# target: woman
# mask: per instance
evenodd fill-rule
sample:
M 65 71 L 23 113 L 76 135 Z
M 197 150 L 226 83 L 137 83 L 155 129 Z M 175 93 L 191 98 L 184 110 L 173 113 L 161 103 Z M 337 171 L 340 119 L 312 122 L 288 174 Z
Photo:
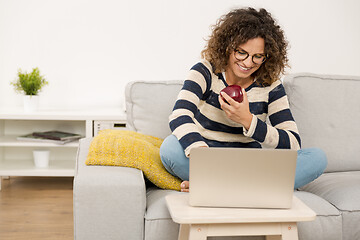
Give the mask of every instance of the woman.
M 257 10 L 250 8 L 233 10 L 218 20 L 202 54 L 203 60 L 192 67 L 175 104 L 173 111 L 169 118 L 172 134 L 165 139 L 160 149 L 160 154 L 164 167 L 172 174 L 182 179 L 181 189 L 186 192 L 189 188 L 189 157 L 191 149 L 199 147 L 217 147 L 274 148 L 297 149 L 298 153 L 295 183 L 296 189 L 314 180 L 322 174 L 327 164 L 326 156 L 322 150 L 314 148 L 310 149 L 300 149 L 301 143 L 297 126 L 292 116 L 284 88 L 279 78 L 288 64 L 287 51 L 288 45 L 283 32 L 268 12 L 264 9 Z M 227 86 L 232 84 L 240 85 L 243 90 L 243 101 L 238 103 L 224 93 L 220 96 L 220 91 Z

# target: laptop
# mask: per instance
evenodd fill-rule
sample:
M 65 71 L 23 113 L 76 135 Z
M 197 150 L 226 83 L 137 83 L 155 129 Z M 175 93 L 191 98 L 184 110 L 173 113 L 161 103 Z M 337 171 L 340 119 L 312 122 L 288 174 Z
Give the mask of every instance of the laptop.
M 196 148 L 191 150 L 190 159 L 189 179 L 190 183 L 189 203 L 191 206 L 204 207 L 220 207 L 255 208 L 291 208 L 294 188 L 297 151 L 286 149 L 260 149 L 238 148 Z

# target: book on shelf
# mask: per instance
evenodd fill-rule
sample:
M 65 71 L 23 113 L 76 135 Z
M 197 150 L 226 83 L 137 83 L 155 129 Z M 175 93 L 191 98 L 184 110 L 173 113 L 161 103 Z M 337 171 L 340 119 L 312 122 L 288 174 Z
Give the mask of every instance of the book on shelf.
M 35 132 L 17 137 L 17 140 L 22 141 L 27 141 L 44 142 L 48 143 L 63 144 L 61 145 L 80 139 L 82 136 L 78 134 L 69 133 L 57 131 L 49 131 L 47 132 Z M 41 134 L 41 133 L 45 133 L 46 134 Z
M 44 138 L 48 139 L 65 141 L 66 140 L 76 140 L 82 137 L 78 134 L 65 132 L 53 130 L 54 131 L 38 132 L 33 132 L 32 134 L 35 136 Z

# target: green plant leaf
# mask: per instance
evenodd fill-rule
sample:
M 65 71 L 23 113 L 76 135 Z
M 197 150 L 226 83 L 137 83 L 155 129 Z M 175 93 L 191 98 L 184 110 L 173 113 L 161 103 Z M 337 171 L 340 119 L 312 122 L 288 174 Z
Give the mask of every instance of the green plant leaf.
M 40 75 L 40 72 L 38 68 L 34 68 L 31 73 L 23 72 L 19 68 L 18 73 L 18 77 L 15 81 L 11 82 L 11 85 L 13 85 L 16 92 L 24 93 L 26 95 L 37 95 L 42 88 L 43 87 L 48 84 L 44 77 Z

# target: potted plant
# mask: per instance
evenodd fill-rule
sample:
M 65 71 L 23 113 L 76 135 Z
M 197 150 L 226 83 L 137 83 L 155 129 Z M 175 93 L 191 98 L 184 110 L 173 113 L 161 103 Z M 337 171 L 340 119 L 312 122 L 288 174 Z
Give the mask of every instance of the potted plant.
M 18 70 L 17 79 L 10 84 L 14 86 L 16 92 L 22 93 L 25 94 L 24 97 L 24 110 L 27 112 L 31 112 L 37 110 L 38 106 L 38 94 L 44 86 L 48 84 L 44 77 L 40 75 L 40 72 L 38 68 L 34 68 L 31 73 L 23 72 L 22 73 L 21 69 Z

